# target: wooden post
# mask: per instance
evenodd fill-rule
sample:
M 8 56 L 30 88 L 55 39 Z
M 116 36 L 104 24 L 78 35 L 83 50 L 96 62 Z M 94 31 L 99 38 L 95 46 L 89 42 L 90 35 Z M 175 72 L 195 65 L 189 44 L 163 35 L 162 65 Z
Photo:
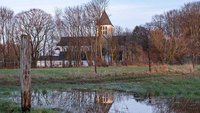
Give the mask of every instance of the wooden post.
M 25 113 L 30 111 L 31 109 L 31 77 L 30 73 L 31 65 L 31 50 L 30 41 L 30 37 L 26 35 L 22 35 L 21 37 L 20 52 L 20 74 L 21 90 L 21 107 L 22 113 Z

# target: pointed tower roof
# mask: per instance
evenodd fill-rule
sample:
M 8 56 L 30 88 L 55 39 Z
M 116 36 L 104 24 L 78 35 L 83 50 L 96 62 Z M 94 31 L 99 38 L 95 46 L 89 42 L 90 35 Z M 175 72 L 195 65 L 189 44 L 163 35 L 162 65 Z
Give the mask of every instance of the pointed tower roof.
M 105 10 L 104 10 L 97 25 L 112 25 L 113 26 Z

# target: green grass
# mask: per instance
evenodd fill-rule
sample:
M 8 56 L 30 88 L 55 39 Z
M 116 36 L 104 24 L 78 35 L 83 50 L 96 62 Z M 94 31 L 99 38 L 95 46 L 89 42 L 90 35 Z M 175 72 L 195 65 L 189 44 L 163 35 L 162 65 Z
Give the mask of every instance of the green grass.
M 91 74 L 89 73 L 94 73 L 94 68 L 56 68 L 32 69 L 32 73 L 33 89 L 44 89 L 44 90 L 48 89 L 52 90 L 57 89 L 63 90 L 78 89 L 100 90 L 102 89 L 117 90 L 129 92 L 144 93 L 142 94 L 148 93 L 152 93 L 153 95 L 164 96 L 178 96 L 188 98 L 200 98 L 200 71 L 195 72 L 191 73 L 173 72 L 159 73 L 144 73 L 149 67 L 130 66 L 126 67 L 112 67 L 104 67 L 98 68 L 99 75 Z M 0 75 L 3 79 L 0 79 L 0 85 L 1 83 L 0 89 L 1 91 L 18 90 L 20 89 L 19 78 L 15 76 L 18 70 L 10 70 L 4 69 L 0 70 L 1 74 Z M 5 96 L 5 94 L 0 94 L 0 96 Z M 184 68 L 184 65 L 179 67 Z
M 81 74 L 94 72 L 94 67 L 84 68 L 85 67 L 81 68 L 39 68 L 31 69 L 31 73 L 35 75 L 65 75 L 70 74 L 79 73 Z M 100 74 L 108 74 L 119 73 L 138 72 L 147 71 L 148 69 L 148 67 L 146 66 L 110 66 L 108 67 L 97 67 L 97 72 Z M 0 69 L 0 76 L 5 75 L 15 75 L 19 76 L 20 70 L 18 69 Z M 188 67 L 185 65 L 169 65 L 169 69 L 170 69 L 174 67 L 181 69 Z M 198 65 L 197 64 L 196 69 L 200 69 L 200 65 Z
M 10 101 L 0 100 L 0 113 L 21 113 L 21 110 L 19 104 L 15 103 Z M 36 109 L 32 108 L 30 113 L 56 113 L 58 112 L 53 110 L 47 109 Z
M 33 90 L 41 90 L 45 93 L 48 90 L 70 90 L 75 89 L 96 90 L 111 90 L 137 93 L 142 95 L 149 94 L 156 96 L 177 97 L 195 99 L 200 99 L 200 71 L 189 73 L 176 72 L 154 73 L 148 73 L 144 72 L 149 68 L 145 67 L 139 67 L 134 66 L 130 67 L 104 67 L 98 68 L 98 75 L 94 74 L 94 68 L 56 68 L 48 69 L 50 68 L 40 69 L 32 69 L 32 84 Z M 0 109 L 1 113 L 16 113 L 20 112 L 19 106 L 15 103 L 6 101 L 1 99 L 9 97 L 11 95 L 10 91 L 20 91 L 19 76 L 19 70 L 15 69 L 1 69 L 0 72 Z M 56 113 L 56 111 L 47 109 L 33 109 L 30 113 Z M 179 68 L 184 68 L 183 66 Z
M 31 73 L 35 75 L 64 75 L 76 73 L 87 73 L 94 72 L 94 67 L 89 67 L 91 68 L 45 68 L 31 69 Z M 109 67 L 99 67 L 97 68 L 97 72 L 101 74 L 106 74 L 122 72 L 135 72 L 147 70 L 148 68 L 144 66 L 145 67 L 141 66 L 142 67 L 136 66 L 119 67 L 115 66 L 111 66 Z M 20 72 L 19 69 L 0 69 L 0 76 L 5 75 L 19 75 Z
M 55 89 L 66 90 L 77 89 L 98 90 L 106 89 L 111 90 L 115 90 L 129 92 L 141 93 L 142 94 L 151 93 L 152 95 L 161 96 L 168 96 L 175 97 L 173 96 L 188 98 L 200 98 L 200 84 L 199 86 L 200 81 L 200 77 L 199 72 L 195 72 L 195 73 L 186 74 L 178 73 L 172 73 L 158 74 L 160 73 L 146 74 L 126 75 L 120 75 L 104 76 L 97 78 L 102 82 L 96 81 L 98 82 L 88 81 L 83 82 L 85 83 L 79 82 L 77 82 L 76 78 L 74 83 L 64 83 L 66 82 L 61 83 L 57 83 L 39 84 L 33 85 L 34 89 L 48 89 L 52 90 Z
M 0 69 L 0 76 L 5 75 L 19 75 L 19 69 Z

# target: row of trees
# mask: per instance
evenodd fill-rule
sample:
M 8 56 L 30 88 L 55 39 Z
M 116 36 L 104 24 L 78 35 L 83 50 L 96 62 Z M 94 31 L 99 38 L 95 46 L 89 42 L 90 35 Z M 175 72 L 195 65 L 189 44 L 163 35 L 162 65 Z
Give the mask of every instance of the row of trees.
M 18 63 L 19 59 L 19 44 L 21 35 L 24 34 L 28 35 L 31 37 L 32 61 L 34 67 L 36 66 L 36 62 L 38 58 L 40 53 L 42 53 L 46 54 L 48 49 L 53 46 L 51 45 L 54 39 L 55 41 L 55 32 L 54 34 L 55 29 L 53 19 L 51 15 L 39 9 L 30 9 L 32 10 L 22 12 L 15 15 L 14 16 L 14 12 L 10 9 L 5 7 L 0 7 L 0 48 L 2 52 L 0 54 L 1 59 L 0 62 L 4 67 L 7 67 L 11 65 L 15 62 L 16 63 Z M 19 64 L 13 64 L 17 66 Z
M 81 64 L 81 53 L 84 52 L 85 56 L 86 55 L 88 62 L 88 64 L 92 64 L 90 63 L 89 62 L 93 62 L 90 60 L 94 60 L 95 46 L 95 41 L 90 38 L 91 37 L 95 37 L 96 35 L 96 28 L 97 22 L 100 18 L 102 12 L 107 8 L 108 4 L 108 0 L 94 0 L 86 4 L 74 7 L 67 7 L 63 10 L 65 11 L 59 10 L 57 10 L 56 13 L 56 22 L 57 28 L 59 31 L 60 37 L 67 37 L 76 38 L 72 41 L 67 43 L 72 43 L 68 45 L 68 52 L 67 50 L 65 56 L 69 61 L 69 65 L 67 66 L 72 66 L 71 60 L 72 61 L 73 60 L 75 64 L 73 65 L 76 66 L 80 66 Z M 89 44 L 93 47 L 90 50 L 90 51 L 81 51 L 81 46 L 85 45 L 80 37 L 86 38 L 88 39 L 82 39 L 88 42 L 85 43 L 91 43 Z M 63 50 L 66 50 L 66 48 L 63 48 Z M 91 39 L 89 42 L 88 38 Z M 70 48 L 69 46 L 74 46 Z
M 111 64 L 119 62 L 118 59 L 123 60 L 123 62 L 133 64 L 137 63 L 148 64 L 155 63 L 164 64 L 168 63 L 173 64 L 181 64 L 191 62 L 195 64 L 200 53 L 198 49 L 200 45 L 200 2 L 187 3 L 180 9 L 172 10 L 160 15 L 153 16 L 152 22 L 148 23 L 143 26 L 136 26 L 133 31 L 127 29 L 125 30 L 119 26 L 115 26 L 114 35 L 125 37 L 127 38 L 121 42 L 110 38 L 108 42 L 109 54 L 111 57 Z M 96 25 L 101 15 L 102 11 L 108 7 L 108 0 L 93 0 L 90 2 L 81 6 L 71 7 L 67 7 L 63 10 L 56 10 L 54 17 L 40 9 L 31 9 L 28 11 L 24 11 L 15 15 L 11 9 L 4 7 L 0 7 L 0 66 L 7 67 L 10 65 L 18 65 L 19 57 L 19 47 L 20 35 L 25 34 L 31 36 L 32 62 L 32 67 L 36 67 L 36 63 L 40 55 L 44 55 L 45 56 L 53 54 L 52 50 L 58 42 L 60 37 L 87 37 L 96 36 Z M 71 45 L 76 45 L 76 48 L 73 48 L 73 51 L 67 51 L 65 56 L 77 61 L 77 67 L 80 63 L 82 39 L 76 38 L 77 41 Z M 92 62 L 95 51 L 95 42 L 94 42 L 92 50 L 85 53 Z M 119 58 L 120 54 L 124 58 Z M 123 42 L 123 44 L 119 44 Z
M 194 3 L 189 3 L 184 5 L 181 9 L 177 10 L 172 10 L 160 15 L 155 15 L 153 18 L 151 23 L 147 23 L 145 27 L 149 32 L 148 36 L 150 39 L 150 48 L 152 60 L 154 62 L 163 64 L 165 63 L 169 63 L 173 64 L 176 63 L 180 64 L 192 62 L 193 66 L 196 62 L 200 52 L 198 49 L 200 46 L 200 15 L 200 2 L 192 2 Z
M 106 0 L 94 0 L 84 5 L 73 7 L 68 7 L 63 11 L 58 9 L 55 13 L 54 19 L 51 15 L 40 9 L 31 9 L 28 11 L 24 11 L 14 15 L 14 11 L 8 8 L 4 7 L 0 7 L 0 50 L 2 51 L 0 54 L 0 67 L 8 67 L 12 65 L 18 65 L 19 59 L 19 48 L 20 36 L 23 34 L 29 35 L 31 37 L 32 61 L 32 67 L 36 67 L 36 63 L 40 55 L 52 55 L 52 49 L 59 40 L 60 37 L 71 37 L 90 36 L 94 36 L 96 31 L 96 20 L 100 18 L 101 12 L 107 7 L 108 1 Z M 76 47 L 75 54 L 76 58 L 80 58 L 80 49 Z M 77 44 L 79 44 L 80 40 L 77 40 Z
M 189 3 L 184 5 L 181 9 L 172 10 L 160 15 L 156 15 L 152 17 L 152 21 L 142 26 L 136 26 L 132 32 L 129 30 L 124 30 L 120 27 L 116 27 L 115 31 L 115 35 L 124 35 L 128 37 L 125 42 L 124 47 L 125 48 L 123 52 L 124 56 L 124 61 L 133 64 L 139 63 L 140 64 L 149 64 L 151 67 L 151 64 L 176 64 L 193 63 L 193 68 L 197 62 L 198 64 L 198 58 L 200 54 L 199 48 L 200 46 L 200 2 Z

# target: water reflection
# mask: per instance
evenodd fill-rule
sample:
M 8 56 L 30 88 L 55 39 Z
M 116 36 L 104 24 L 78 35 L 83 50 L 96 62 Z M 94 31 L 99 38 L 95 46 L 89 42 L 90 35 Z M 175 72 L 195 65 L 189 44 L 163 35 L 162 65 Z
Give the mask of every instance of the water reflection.
M 95 91 L 73 90 L 71 91 L 34 91 L 32 94 L 32 106 L 36 108 L 47 108 L 56 109 L 60 111 L 62 113 L 199 113 L 200 111 L 200 104 L 197 100 L 197 102 L 190 100 L 179 99 L 173 98 L 164 98 L 156 97 L 149 95 L 143 95 L 143 96 L 136 94 L 129 94 L 120 92 L 106 91 Z M 9 98 L 16 102 L 20 102 L 20 96 L 15 96 Z

